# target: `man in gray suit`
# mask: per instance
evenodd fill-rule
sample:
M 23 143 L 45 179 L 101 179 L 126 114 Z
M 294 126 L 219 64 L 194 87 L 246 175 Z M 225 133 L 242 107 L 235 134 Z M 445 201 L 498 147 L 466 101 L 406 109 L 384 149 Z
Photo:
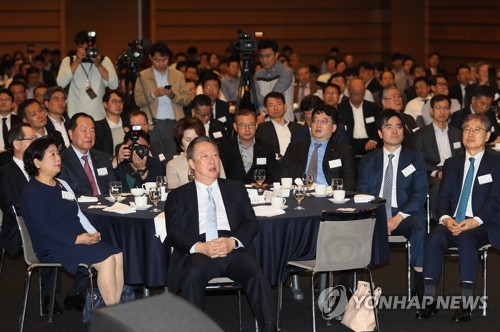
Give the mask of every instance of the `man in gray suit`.
M 438 94 L 433 97 L 430 102 L 430 114 L 432 118 L 432 123 L 418 131 L 415 135 L 414 142 L 416 150 L 424 155 L 426 163 L 429 185 L 429 190 L 431 210 L 431 216 L 435 218 L 436 205 L 437 194 L 442 177 L 442 168 L 445 160 L 452 156 L 462 152 L 461 131 L 455 127 L 448 126 L 448 121 L 451 115 L 451 101 L 449 97 L 443 94 Z

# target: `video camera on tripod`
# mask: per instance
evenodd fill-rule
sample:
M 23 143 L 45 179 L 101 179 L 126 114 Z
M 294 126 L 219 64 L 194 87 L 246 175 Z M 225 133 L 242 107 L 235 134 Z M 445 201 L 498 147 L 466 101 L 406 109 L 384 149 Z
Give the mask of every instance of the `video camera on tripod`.
M 132 78 L 136 77 L 140 69 L 140 65 L 143 61 L 146 55 L 145 45 L 148 46 L 149 44 L 149 40 L 137 40 L 137 39 L 129 42 L 128 44 L 129 48 L 121 53 L 116 62 L 117 67 L 119 72 L 126 71 L 128 77 Z
M 231 43 L 231 49 L 233 54 L 241 54 L 241 72 L 239 84 L 237 91 L 236 111 L 242 108 L 249 108 L 257 113 L 257 110 L 252 101 L 256 101 L 256 97 L 255 92 L 251 69 L 251 62 L 253 53 L 257 50 L 257 41 L 254 39 L 263 37 L 263 32 L 256 32 L 252 34 L 246 34 L 240 29 L 237 30 L 238 36 L 238 40 Z

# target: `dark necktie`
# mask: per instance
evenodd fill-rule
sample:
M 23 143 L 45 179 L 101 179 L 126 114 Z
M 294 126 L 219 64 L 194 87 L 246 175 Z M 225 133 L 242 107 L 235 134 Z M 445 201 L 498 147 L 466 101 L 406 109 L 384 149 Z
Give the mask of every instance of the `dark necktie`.
M 469 158 L 470 162 L 470 166 L 465 179 L 462 189 L 460 200 L 459 202 L 455 219 L 458 223 L 465 219 L 467 206 L 469 199 L 472 187 L 474 175 L 474 166 L 475 158 Z
M 84 162 L 84 170 L 87 176 L 92 188 L 92 195 L 94 196 L 98 196 L 99 194 L 99 192 L 97 186 L 92 169 L 91 170 L 90 165 L 88 161 L 88 156 L 83 156 L 81 157 Z
M 314 150 L 311 156 L 311 157 L 307 171 L 307 173 L 311 174 L 313 178 L 313 182 L 315 183 L 317 182 L 317 178 L 318 158 L 318 150 L 321 146 L 323 144 L 319 143 L 314 143 Z
M 389 157 L 389 161 L 385 172 L 385 176 L 383 186 L 383 196 L 386 200 L 385 209 L 386 207 L 386 213 L 387 219 L 391 218 L 392 216 L 392 193 L 393 171 L 393 167 L 392 160 L 394 156 L 393 154 L 389 154 L 388 157 Z
M 206 240 L 207 242 L 218 238 L 216 207 L 212 192 L 213 188 L 209 187 L 207 188 L 208 196 L 207 206 L 206 227 Z
M 8 131 L 7 122 L 7 118 L 2 118 L 2 131 L 4 143 L 4 149 L 7 149 L 8 145 Z

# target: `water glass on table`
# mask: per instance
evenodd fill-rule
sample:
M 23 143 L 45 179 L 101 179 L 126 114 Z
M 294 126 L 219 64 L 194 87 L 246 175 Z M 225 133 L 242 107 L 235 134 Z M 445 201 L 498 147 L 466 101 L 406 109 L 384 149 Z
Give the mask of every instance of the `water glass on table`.
M 150 211 L 153 212 L 162 212 L 157 207 L 158 202 L 161 200 L 161 189 L 157 187 L 153 188 L 149 191 L 149 197 L 153 204 L 154 204 L 154 208 Z
M 294 209 L 297 210 L 304 210 L 305 208 L 301 206 L 301 202 L 302 202 L 306 195 L 307 189 L 307 187 L 302 185 L 296 185 L 293 190 L 293 195 L 298 204 L 298 206 Z
M 261 193 L 263 192 L 262 186 L 265 181 L 266 177 L 266 174 L 265 169 L 255 169 L 254 172 L 254 178 L 258 186 L 258 192 Z
M 122 192 L 122 183 L 119 181 L 112 181 L 111 183 L 110 181 L 109 193 L 114 199 L 115 202 L 117 202 Z

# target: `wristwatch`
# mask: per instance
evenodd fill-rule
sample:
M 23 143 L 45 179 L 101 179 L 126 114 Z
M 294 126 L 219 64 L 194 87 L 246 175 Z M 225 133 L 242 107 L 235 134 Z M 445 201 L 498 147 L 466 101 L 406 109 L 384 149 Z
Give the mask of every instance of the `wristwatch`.
M 149 169 L 145 168 L 142 170 L 137 170 L 136 172 L 141 176 L 145 175 L 148 170 Z

